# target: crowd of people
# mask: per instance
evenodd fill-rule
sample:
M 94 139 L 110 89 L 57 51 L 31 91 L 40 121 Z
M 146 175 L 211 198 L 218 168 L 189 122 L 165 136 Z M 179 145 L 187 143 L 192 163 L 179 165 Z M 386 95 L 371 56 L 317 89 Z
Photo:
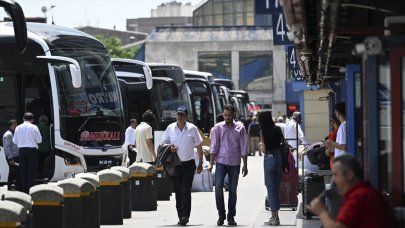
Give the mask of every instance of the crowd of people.
M 236 217 L 237 188 L 240 174 L 244 177 L 248 174 L 248 155 L 254 156 L 257 151 L 263 158 L 264 184 L 267 190 L 267 196 L 271 212 L 271 216 L 265 225 L 277 226 L 281 224 L 279 217 L 280 203 L 279 195 L 282 172 L 281 148 L 285 140 L 291 148 L 297 148 L 303 144 L 308 144 L 301 127 L 301 115 L 298 111 L 293 113 L 291 119 L 287 120 L 281 116 L 274 118 L 270 111 L 264 111 L 244 122 L 235 120 L 235 108 L 231 105 L 225 105 L 222 114 L 217 117 L 217 123 L 210 129 L 210 152 L 205 156 L 210 160 L 209 173 L 215 165 L 215 196 L 218 215 L 217 225 L 222 226 L 226 220 L 229 226 L 237 226 Z M 324 227 L 380 227 L 393 221 L 391 211 L 386 200 L 381 193 L 363 180 L 362 170 L 358 161 L 347 153 L 346 138 L 345 103 L 336 103 L 335 112 L 330 119 L 331 132 L 325 140 L 326 156 L 330 156 L 332 180 L 338 192 L 344 196 L 343 204 L 336 218 L 332 218 L 324 204 L 321 196 L 314 199 L 307 208 L 320 217 Z M 30 188 L 35 185 L 38 172 L 42 174 L 44 167 L 44 162 L 51 152 L 48 117 L 40 116 L 38 125 L 33 125 L 34 117 L 32 113 L 26 112 L 23 117 L 24 122 L 18 126 L 17 120 L 13 119 L 8 122 L 9 129 L 3 136 L 3 147 L 9 166 L 9 173 L 8 188 L 28 193 Z M 176 110 L 176 121 L 167 126 L 160 143 L 170 145 L 170 151 L 178 157 L 179 163 L 176 167 L 175 175 L 170 176 L 175 191 L 176 207 L 179 225 L 184 226 L 189 223 L 191 208 L 191 189 L 195 173 L 200 174 L 203 169 L 203 136 L 199 130 L 194 124 L 187 121 L 188 111 L 186 107 L 182 106 Z M 135 162 L 144 162 L 154 165 L 157 157 L 153 142 L 152 124 L 156 117 L 150 109 L 142 114 L 142 120 L 139 125 L 136 119 L 130 119 L 130 125 L 125 132 L 125 146 L 129 160 L 128 167 Z M 229 199 L 227 209 L 224 202 L 224 187 L 226 175 L 228 180 Z M 375 208 L 365 212 L 362 208 Z

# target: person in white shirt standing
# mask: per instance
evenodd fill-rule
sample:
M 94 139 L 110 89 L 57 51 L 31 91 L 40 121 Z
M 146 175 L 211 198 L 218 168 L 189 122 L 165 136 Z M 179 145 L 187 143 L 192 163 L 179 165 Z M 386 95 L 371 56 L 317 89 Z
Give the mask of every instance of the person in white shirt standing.
M 284 136 L 288 143 L 292 148 L 297 148 L 299 144 L 297 146 L 297 126 L 298 128 L 298 138 L 301 142 L 301 144 L 306 145 L 308 144 L 300 125 L 301 121 L 301 113 L 299 112 L 294 112 L 292 116 L 292 119 L 285 124 L 284 129 Z
M 166 129 L 162 137 L 162 143 L 171 144 L 171 152 L 177 153 L 182 165 L 176 166 L 177 176 L 170 176 L 171 180 L 175 189 L 176 207 L 179 220 L 178 224 L 185 227 L 189 221 L 191 210 L 191 189 L 195 171 L 199 174 L 202 172 L 202 158 L 203 160 L 202 144 L 203 140 L 198 131 L 198 129 L 194 124 L 187 122 L 188 112 L 187 108 L 185 106 L 181 106 L 177 109 L 176 118 L 177 121 L 169 125 Z M 197 168 L 195 161 L 194 147 L 197 148 L 199 164 Z
M 135 138 L 135 130 L 137 126 L 137 120 L 135 119 L 131 119 L 130 122 L 130 126 L 126 129 L 125 134 L 125 145 L 127 145 L 128 150 L 128 154 L 129 162 L 128 167 L 132 165 L 135 162 L 137 154 L 135 150 L 136 145 Z
M 336 140 L 335 142 L 331 140 L 327 140 L 324 144 L 328 145 L 328 148 L 334 148 L 335 154 L 335 158 L 343 155 L 347 153 L 346 142 L 346 122 L 345 115 L 346 117 L 345 106 L 345 102 L 335 103 L 335 114 L 341 123 L 338 130 Z
M 13 143 L 16 144 L 19 150 L 20 171 L 21 179 L 21 188 L 23 192 L 29 194 L 29 189 L 36 184 L 36 180 L 38 161 L 38 144 L 42 142 L 42 137 L 38 128 L 36 125 L 32 124 L 34 120 L 34 116 L 31 112 L 26 112 L 23 117 L 24 122 L 16 127 L 15 132 L 13 138 Z
M 153 138 L 151 125 L 155 117 L 152 111 L 151 110 L 147 110 L 142 116 L 142 121 L 136 128 L 135 132 L 135 136 L 137 148 L 137 154 L 136 161 L 139 162 L 145 162 L 151 164 L 155 161 L 156 157 L 156 154 L 154 150 Z

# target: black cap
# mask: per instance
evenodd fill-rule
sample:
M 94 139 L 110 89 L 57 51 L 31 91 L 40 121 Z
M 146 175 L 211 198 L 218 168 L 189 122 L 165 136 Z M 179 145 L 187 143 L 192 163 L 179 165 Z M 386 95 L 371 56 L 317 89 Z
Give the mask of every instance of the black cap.
M 181 113 L 188 114 L 188 111 L 186 107 L 185 106 L 181 106 L 177 108 L 177 113 Z

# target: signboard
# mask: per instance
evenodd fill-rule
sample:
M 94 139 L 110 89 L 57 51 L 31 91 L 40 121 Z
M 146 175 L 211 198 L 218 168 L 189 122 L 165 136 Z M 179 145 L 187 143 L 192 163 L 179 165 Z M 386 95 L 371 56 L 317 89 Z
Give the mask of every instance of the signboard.
M 283 14 L 282 13 L 278 13 L 276 14 L 272 14 L 273 32 L 273 45 L 292 45 L 292 43 L 289 39 L 288 41 L 287 34 L 288 30 L 287 28 L 285 19 Z
M 288 60 L 288 65 L 293 74 L 293 79 L 294 77 L 295 81 L 302 81 L 303 79 L 303 77 L 298 64 L 297 59 L 295 46 L 287 46 Z
M 282 12 L 282 8 L 279 2 L 279 0 L 255 0 L 255 10 L 256 14 L 265 14 L 280 13 Z

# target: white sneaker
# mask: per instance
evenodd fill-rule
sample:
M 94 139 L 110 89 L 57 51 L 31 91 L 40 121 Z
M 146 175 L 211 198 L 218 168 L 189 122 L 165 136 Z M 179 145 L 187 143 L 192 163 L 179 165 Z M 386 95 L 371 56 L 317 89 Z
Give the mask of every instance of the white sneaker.
M 264 223 L 265 225 L 276 226 L 280 225 L 280 223 L 279 218 L 270 218 L 269 221 Z

